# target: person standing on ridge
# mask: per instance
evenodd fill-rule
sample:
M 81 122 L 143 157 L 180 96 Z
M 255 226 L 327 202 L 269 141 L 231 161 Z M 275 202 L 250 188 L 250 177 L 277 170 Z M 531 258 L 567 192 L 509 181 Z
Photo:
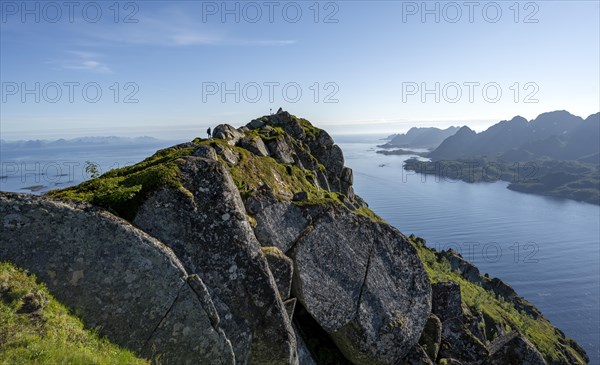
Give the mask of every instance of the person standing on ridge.
M 211 137 L 211 129 L 210 127 L 207 129 L 208 139 L 211 139 L 212 135 Z

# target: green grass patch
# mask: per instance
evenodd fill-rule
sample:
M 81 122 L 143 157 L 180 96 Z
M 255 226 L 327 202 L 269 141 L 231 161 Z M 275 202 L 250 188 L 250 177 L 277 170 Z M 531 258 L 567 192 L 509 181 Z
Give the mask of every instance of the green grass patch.
M 316 139 L 316 137 L 321 131 L 322 130 L 314 126 L 307 120 L 303 118 L 299 118 L 294 115 L 290 115 L 292 119 L 293 119 L 299 122 L 305 133 L 309 139 Z
M 296 166 L 282 164 L 271 157 L 265 157 L 257 156 L 242 148 L 227 146 L 240 154 L 240 160 L 234 165 L 223 163 L 227 165 L 235 183 L 243 198 L 247 198 L 257 189 L 265 184 L 269 186 L 277 198 L 281 200 L 288 200 L 296 192 L 308 192 L 308 200 L 293 203 L 300 206 L 311 205 L 321 205 L 334 204 L 347 208 L 345 203 L 348 198 L 340 193 L 327 191 L 318 187 L 314 182 L 316 178 L 312 172 L 304 170 Z M 349 209 L 354 213 L 365 217 L 375 222 L 383 222 L 383 220 L 367 207 L 363 207 L 356 209 Z
M 193 154 L 195 145 L 205 145 L 227 149 L 240 156 L 237 164 L 231 164 L 219 157 L 219 161 L 228 168 L 238 189 L 243 198 L 247 198 L 257 189 L 265 184 L 271 188 L 278 199 L 287 201 L 297 192 L 307 192 L 308 200 L 294 203 L 300 205 L 316 205 L 337 204 L 376 222 L 384 221 L 365 206 L 358 209 L 348 208 L 348 198 L 342 194 L 328 191 L 318 187 L 315 173 L 291 164 L 283 164 L 270 157 L 257 156 L 239 146 L 230 146 L 224 139 L 203 139 L 197 138 L 192 141 L 192 145 L 177 146 L 159 151 L 152 156 L 135 165 L 109 171 L 99 177 L 73 187 L 47 192 L 48 197 L 88 202 L 106 209 L 130 221 L 134 218 L 140 205 L 144 202 L 150 192 L 161 186 L 169 186 L 187 192 L 181 184 L 179 163 L 181 158 Z M 288 136 L 282 126 L 271 126 L 271 129 L 257 129 L 247 132 L 245 136 L 255 139 L 261 138 L 265 142 L 275 138 Z M 289 137 L 296 148 L 302 149 L 323 174 L 325 169 L 310 152 L 308 146 L 296 139 Z M 299 122 L 309 138 L 315 138 L 321 130 L 313 126 L 307 120 L 291 116 Z
M 85 182 L 79 185 L 60 190 L 51 191 L 47 193 L 48 197 L 88 202 L 107 209 L 124 218 L 130 220 L 134 218 L 138 208 L 149 192 L 160 186 L 170 186 L 177 189 L 184 189 L 179 179 L 180 171 L 177 161 L 183 156 L 191 155 L 194 151 L 193 147 L 184 148 L 172 147 L 157 152 L 152 156 L 135 165 L 117 169 L 111 170 L 97 178 Z
M 0 262 L 0 364 L 14 365 L 25 364 L 149 364 L 149 362 L 136 357 L 133 353 L 109 342 L 92 331 L 85 329 L 81 321 L 73 315 L 51 295 L 43 284 L 37 283 L 35 277 L 9 263 Z

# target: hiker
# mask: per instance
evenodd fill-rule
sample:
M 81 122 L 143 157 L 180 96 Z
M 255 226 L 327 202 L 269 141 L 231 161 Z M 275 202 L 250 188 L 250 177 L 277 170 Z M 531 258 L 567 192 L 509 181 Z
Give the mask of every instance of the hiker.
M 210 127 L 207 129 L 208 139 L 211 139 L 212 135 L 211 137 L 211 129 Z

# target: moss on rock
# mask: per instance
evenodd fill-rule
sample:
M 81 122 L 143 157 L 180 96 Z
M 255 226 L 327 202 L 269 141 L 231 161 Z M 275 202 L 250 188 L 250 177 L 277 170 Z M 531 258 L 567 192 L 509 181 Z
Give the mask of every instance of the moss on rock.
M 540 315 L 536 318 L 516 309 L 514 304 L 474 283 L 466 279 L 458 272 L 452 271 L 449 262 L 435 251 L 414 239 L 409 238 L 419 255 L 430 278 L 432 284 L 443 282 L 453 281 L 459 284 L 463 303 L 474 313 L 481 314 L 487 319 L 493 321 L 494 327 L 503 327 L 508 331 L 516 330 L 523 334 L 537 349 L 544 357 L 548 363 L 573 364 L 586 364 L 587 360 L 584 354 L 580 353 L 581 349 L 572 340 L 567 338 L 545 318 Z M 486 327 L 492 324 L 486 322 Z
M 79 185 L 60 190 L 51 191 L 47 193 L 48 197 L 88 202 L 105 208 L 128 220 L 133 219 L 138 207 L 144 200 L 148 193 L 162 186 L 168 186 L 182 190 L 183 186 L 179 180 L 180 171 L 178 161 L 180 157 L 190 155 L 194 152 L 194 147 L 186 147 L 177 146 L 158 151 L 152 156 L 134 165 L 117 169 L 111 170 L 97 178 L 85 182 Z

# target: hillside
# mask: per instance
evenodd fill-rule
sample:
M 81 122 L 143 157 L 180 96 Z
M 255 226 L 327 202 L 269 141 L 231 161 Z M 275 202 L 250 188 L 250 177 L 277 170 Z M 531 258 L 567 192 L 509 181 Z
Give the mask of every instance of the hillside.
M 584 120 L 564 111 L 557 111 L 542 114 L 530 122 L 521 117 L 516 117 L 509 121 L 502 121 L 480 133 L 476 133 L 467 127 L 463 127 L 454 135 L 443 141 L 438 148 L 428 154 L 431 162 L 424 162 L 411 159 L 405 164 L 404 169 L 470 182 L 492 182 L 501 180 L 509 182 L 508 188 L 515 191 L 555 197 L 587 202 L 593 204 L 600 204 L 600 113 L 593 114 Z M 463 173 L 450 176 L 445 172 L 458 168 Z
M 96 179 L 42 196 L 0 193 L 0 218 L 6 225 L 0 236 L 0 257 L 34 272 L 56 297 L 79 313 L 85 325 L 100 328 L 100 333 L 142 357 L 165 364 L 196 363 L 227 364 L 416 364 L 479 363 L 584 364 L 588 359 L 582 348 L 551 325 L 542 314 L 501 280 L 489 278 L 453 252 L 434 252 L 420 238 L 406 236 L 377 216 L 353 190 L 353 171 L 344 165 L 344 155 L 328 133 L 282 110 L 275 114 L 261 117 L 237 129 L 226 124 L 215 127 L 212 139 L 199 139 L 163 150 L 135 165 L 110 171 Z
M 388 138 L 389 142 L 378 147 L 385 148 L 417 148 L 434 149 L 440 145 L 445 139 L 455 134 L 460 129 L 457 127 L 450 127 L 442 130 L 442 129 L 431 127 L 427 128 L 421 127 L 413 127 L 406 133 L 393 135 Z
M 83 324 L 50 294 L 44 285 L 37 283 L 35 277 L 22 270 L 15 268 L 12 264 L 0 262 L 0 364 L 123 364 L 148 364 L 148 362 L 135 357 L 132 353 L 98 337 L 94 332 L 83 328 Z

